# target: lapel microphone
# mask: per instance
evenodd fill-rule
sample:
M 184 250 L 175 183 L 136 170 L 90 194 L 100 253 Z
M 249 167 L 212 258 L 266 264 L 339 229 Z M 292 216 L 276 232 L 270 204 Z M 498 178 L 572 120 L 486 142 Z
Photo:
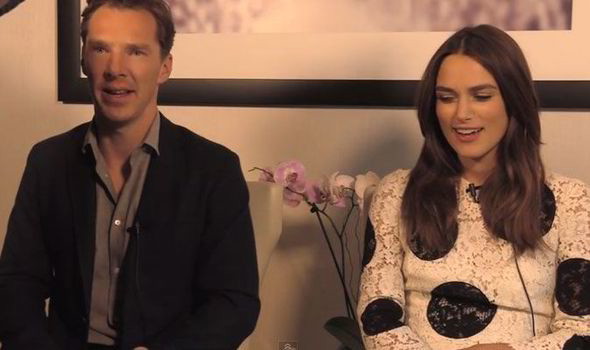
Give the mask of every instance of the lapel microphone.
M 479 203 L 479 197 L 481 186 L 476 186 L 472 183 L 470 183 L 466 191 L 472 198 L 475 203 Z
M 131 227 L 127 228 L 126 232 L 132 235 L 138 235 L 140 233 L 139 224 L 140 223 L 136 222 Z
M 129 228 L 125 231 L 131 235 L 138 235 L 140 234 L 140 230 L 139 215 L 136 214 L 133 220 L 133 222 L 132 224 Z

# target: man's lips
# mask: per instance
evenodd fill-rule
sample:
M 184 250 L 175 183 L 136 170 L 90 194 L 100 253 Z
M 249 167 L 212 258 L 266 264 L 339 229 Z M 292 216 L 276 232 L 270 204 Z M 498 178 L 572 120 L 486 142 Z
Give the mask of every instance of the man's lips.
M 102 89 L 103 92 L 110 95 L 123 95 L 127 94 L 135 92 L 134 91 L 134 90 L 126 88 L 107 87 Z
M 112 87 L 106 87 L 101 90 L 103 99 L 106 103 L 112 103 L 117 104 L 126 102 L 135 92 L 134 90 L 126 88 Z

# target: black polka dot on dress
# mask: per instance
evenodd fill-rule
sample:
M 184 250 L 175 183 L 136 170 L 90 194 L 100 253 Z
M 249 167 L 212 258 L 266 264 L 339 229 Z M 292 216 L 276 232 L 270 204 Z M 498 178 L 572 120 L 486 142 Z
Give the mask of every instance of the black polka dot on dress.
M 577 258 L 573 258 L 564 261 L 560 263 L 557 270 L 556 297 L 560 310 L 569 315 L 580 316 L 585 316 L 590 315 L 590 261 L 585 259 Z
M 431 291 L 431 299 L 428 305 L 427 314 L 427 318 L 434 330 L 441 335 L 451 338 L 467 338 L 479 333 L 490 324 L 496 313 L 497 306 L 490 302 L 483 292 L 476 287 L 467 283 L 461 282 L 449 282 L 438 286 Z
M 374 335 L 397 328 L 403 325 L 402 321 L 403 311 L 400 305 L 394 301 L 389 299 L 379 299 L 370 303 L 362 314 L 361 316 L 361 320 L 365 334 Z

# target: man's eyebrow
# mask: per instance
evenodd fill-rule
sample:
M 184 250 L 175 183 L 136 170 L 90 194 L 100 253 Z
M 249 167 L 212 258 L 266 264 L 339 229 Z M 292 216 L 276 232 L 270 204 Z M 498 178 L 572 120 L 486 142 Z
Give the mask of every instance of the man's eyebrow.
M 88 38 L 87 41 L 88 44 L 95 45 L 100 45 L 105 46 L 108 44 L 104 41 L 99 39 L 94 39 Z
M 140 50 L 148 51 L 151 50 L 150 46 L 149 44 L 137 43 L 130 43 L 125 45 L 127 49 Z M 95 46 L 97 45 L 100 46 L 108 46 L 108 44 L 106 41 L 99 39 L 89 39 L 91 38 L 87 39 L 87 44 Z
M 144 44 L 133 43 L 125 45 L 128 47 L 126 48 L 135 49 L 136 49 L 148 51 L 150 50 L 150 45 L 148 44 Z

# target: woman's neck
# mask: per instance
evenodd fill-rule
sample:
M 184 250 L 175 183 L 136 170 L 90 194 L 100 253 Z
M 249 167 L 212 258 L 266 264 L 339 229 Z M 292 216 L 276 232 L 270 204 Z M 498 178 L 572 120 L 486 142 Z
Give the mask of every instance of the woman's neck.
M 487 179 L 494 169 L 494 165 L 473 161 L 469 161 L 467 162 L 463 162 L 463 168 L 462 177 L 470 183 L 472 183 L 476 186 L 481 186 Z

